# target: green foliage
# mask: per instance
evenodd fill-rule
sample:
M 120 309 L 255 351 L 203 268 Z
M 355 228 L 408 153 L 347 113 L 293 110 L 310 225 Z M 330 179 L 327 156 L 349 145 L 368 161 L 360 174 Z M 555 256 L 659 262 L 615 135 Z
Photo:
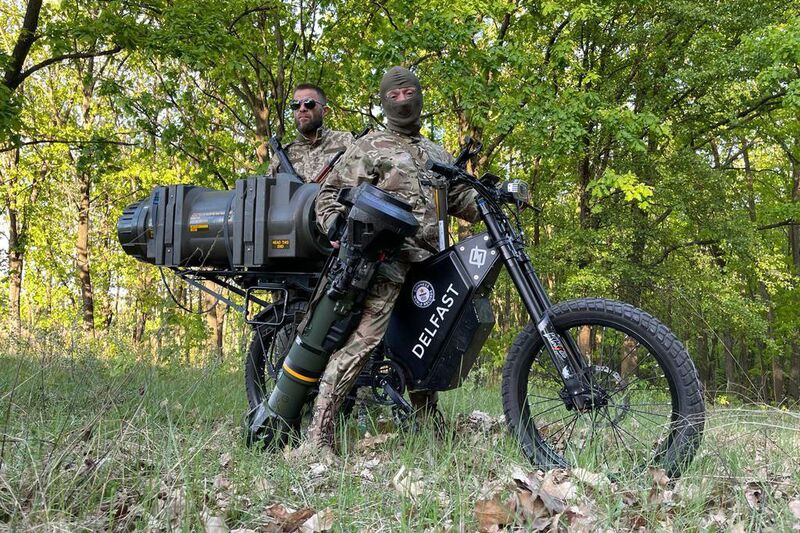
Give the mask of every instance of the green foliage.
M 192 360 L 204 351 L 205 319 L 173 308 L 155 270 L 125 257 L 115 242 L 114 223 L 122 209 L 160 183 L 189 183 L 218 188 L 231 187 L 236 178 L 264 170 L 268 136 L 295 134 L 287 104 L 293 85 L 306 80 L 325 87 L 333 110 L 327 120 L 335 128 L 354 130 L 381 119 L 375 92 L 383 70 L 396 63 L 414 67 L 426 88 L 424 132 L 455 152 L 466 134 L 482 140 L 485 148 L 473 168 L 528 181 L 540 214 L 524 213 L 523 222 L 536 268 L 555 299 L 597 295 L 629 300 L 664 318 L 708 365 L 704 377 L 708 390 L 741 386 L 764 397 L 776 386 L 751 377 L 772 374 L 772 360 L 785 370 L 789 387 L 797 362 L 800 297 L 791 233 L 800 217 L 800 120 L 800 14 L 794 4 L 773 0 L 757 3 L 682 0 L 670 3 L 551 0 L 525 5 L 504 0 L 363 3 L 350 0 L 314 2 L 158 1 L 139 5 L 121 2 L 46 3 L 26 68 L 55 57 L 121 49 L 118 53 L 56 61 L 32 74 L 16 92 L 0 83 L 0 187 L 7 221 L 16 216 L 19 249 L 25 258 L 20 315 L 37 328 L 73 324 L 81 314 L 81 285 L 75 270 L 79 176 L 91 176 L 90 253 L 98 327 L 165 336 L 169 341 L 146 349 L 167 354 L 166 344 L 182 344 L 179 358 Z M 497 369 L 510 339 L 527 319 L 507 279 L 502 277 L 493 299 L 499 324 L 481 359 Z M 10 8 L 0 51 L 0 69 L 7 67 L 24 11 L 22 4 Z M 225 343 L 240 343 L 247 332 L 229 324 Z M 195 290 L 180 294 L 195 309 L 206 308 Z M 734 354 L 734 373 L 724 364 Z

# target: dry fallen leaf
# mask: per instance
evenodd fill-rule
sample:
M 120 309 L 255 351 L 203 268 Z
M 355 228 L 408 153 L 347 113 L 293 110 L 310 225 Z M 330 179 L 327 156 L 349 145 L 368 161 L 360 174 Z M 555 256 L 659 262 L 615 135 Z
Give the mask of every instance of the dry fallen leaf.
M 553 497 L 565 501 L 572 499 L 576 494 L 576 488 L 574 484 L 566 480 L 563 471 L 557 470 L 551 470 L 546 473 L 544 478 L 541 483 L 540 492 L 546 492 Z
M 722 509 L 718 509 L 708 517 L 708 525 L 714 525 L 720 527 L 724 525 L 727 521 L 727 517 Z
M 504 422 L 504 417 L 502 416 L 494 417 L 484 412 L 475 409 L 469 416 L 467 420 L 469 426 L 483 433 L 489 433 L 494 430 L 502 427 Z
M 511 475 L 512 479 L 519 488 L 527 490 L 531 492 L 537 492 L 541 484 L 542 478 L 540 470 L 532 473 L 526 473 L 521 467 L 516 466 L 513 470 Z
M 753 481 L 746 483 L 745 490 L 745 497 L 750 507 L 755 510 L 760 510 L 763 508 L 765 495 L 762 487 L 760 483 Z
M 638 503 L 638 499 L 635 493 L 627 490 L 620 493 L 622 501 L 625 506 L 633 506 Z
M 222 491 L 230 489 L 232 483 L 228 479 L 221 474 L 218 474 L 213 481 L 213 486 L 216 490 L 220 490 Z
M 306 508 L 296 511 L 282 504 L 278 503 L 270 506 L 265 509 L 264 514 L 271 519 L 272 523 L 280 527 L 281 530 L 287 532 L 295 531 L 314 514 L 314 510 L 310 508 Z
M 550 518 L 550 513 L 543 501 L 538 495 L 525 491 L 513 495 L 510 501 L 513 503 L 513 510 L 524 519 L 527 523 L 531 523 L 542 517 Z
M 667 475 L 664 469 L 661 468 L 649 467 L 649 471 L 656 486 L 661 488 L 665 488 L 669 483 L 670 479 Z
M 359 441 L 355 447 L 359 450 L 364 450 L 369 449 L 384 443 L 391 439 L 395 438 L 398 435 L 395 433 L 388 433 L 380 434 L 376 436 L 372 436 L 367 432 L 364 437 L 364 438 Z
M 328 468 L 327 464 L 321 463 L 316 463 L 311 465 L 310 466 L 309 473 L 311 477 L 321 477 L 327 472 Z
M 653 506 L 666 505 L 673 505 L 673 491 L 669 490 L 660 490 L 656 487 L 653 487 L 650 492 L 648 496 L 648 503 Z
M 410 472 L 407 472 L 405 466 L 401 466 L 400 470 L 395 475 L 392 480 L 393 487 L 404 497 L 415 500 L 423 493 L 424 485 L 421 480 L 413 479 L 417 476 Z
M 260 478 L 255 480 L 253 484 L 253 488 L 258 492 L 266 494 L 271 493 L 274 489 L 274 484 L 266 478 Z
M 637 530 L 646 528 L 647 524 L 645 517 L 638 513 L 632 517 L 631 521 L 630 526 L 632 530 Z
M 220 462 L 221 467 L 225 468 L 228 467 L 231 462 L 232 458 L 232 457 L 230 453 L 226 452 L 221 455 L 219 459 L 219 464 Z
M 474 512 L 479 524 L 479 531 L 483 532 L 498 531 L 502 527 L 513 524 L 515 518 L 514 513 L 500 503 L 499 499 L 496 497 L 490 500 L 481 500 L 477 501 L 474 508 Z
M 586 504 L 582 504 L 579 506 L 571 506 L 562 514 L 568 519 L 568 531 L 576 533 L 592 533 L 597 530 L 595 523 L 595 518 L 597 513 Z M 556 521 L 554 519 L 554 525 L 553 530 L 558 530 Z
M 318 533 L 330 530 L 333 526 L 334 516 L 332 509 L 329 507 L 316 513 L 300 526 L 299 531 L 302 533 Z
M 610 481 L 605 475 L 591 472 L 581 468 L 576 468 L 572 470 L 572 474 L 577 480 L 594 488 L 606 487 L 610 485 Z
M 794 499 L 788 503 L 788 506 L 793 515 L 798 519 L 800 519 L 800 499 Z
M 211 516 L 205 520 L 205 524 L 204 525 L 206 533 L 228 533 L 229 530 L 225 523 L 223 518 L 218 516 Z
M 478 499 L 492 499 L 496 495 L 501 492 L 505 485 L 505 483 L 501 480 L 497 479 L 495 480 L 488 480 L 483 483 L 480 488 L 478 492 Z

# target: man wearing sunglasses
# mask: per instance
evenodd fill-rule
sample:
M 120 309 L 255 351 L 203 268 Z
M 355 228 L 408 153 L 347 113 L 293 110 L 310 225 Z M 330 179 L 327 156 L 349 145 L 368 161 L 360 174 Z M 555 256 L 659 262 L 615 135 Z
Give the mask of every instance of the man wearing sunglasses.
M 338 191 L 344 187 L 354 187 L 365 181 L 371 183 L 411 205 L 421 227 L 415 236 L 406 240 L 395 257 L 381 265 L 364 303 L 360 322 L 343 347 L 333 353 L 322 376 L 305 447 L 327 455 L 333 451 L 334 423 L 338 410 L 371 353 L 381 340 L 388 326 L 390 315 L 411 263 L 423 261 L 438 251 L 443 244 L 439 236 L 439 217 L 449 213 L 474 222 L 479 216 L 475 200 L 475 193 L 463 185 L 448 188 L 442 180 L 425 169 L 428 159 L 452 163 L 452 157 L 439 145 L 420 135 L 423 96 L 418 77 L 403 67 L 394 67 L 385 73 L 380 85 L 381 106 L 388 122 L 386 131 L 374 131 L 356 140 L 342 157 L 321 188 L 316 201 L 317 223 L 328 234 L 334 246 L 338 246 L 336 229 L 346 208 L 337 202 Z M 436 393 L 432 391 L 411 391 L 410 398 L 419 415 L 429 416 L 439 425 L 442 419 L 437 407 Z M 447 212 L 440 213 L 434 199 L 438 187 L 446 188 Z
M 315 178 L 319 173 L 337 153 L 349 147 L 353 141 L 353 135 L 348 132 L 331 130 L 324 126 L 323 121 L 329 109 L 324 91 L 316 85 L 304 83 L 295 88 L 292 99 L 289 104 L 292 110 L 295 124 L 298 134 L 294 141 L 286 145 L 284 149 L 292 165 L 299 176 L 308 182 Z M 279 164 L 278 157 L 274 153 L 270 165 L 270 172 L 274 175 L 277 171 Z

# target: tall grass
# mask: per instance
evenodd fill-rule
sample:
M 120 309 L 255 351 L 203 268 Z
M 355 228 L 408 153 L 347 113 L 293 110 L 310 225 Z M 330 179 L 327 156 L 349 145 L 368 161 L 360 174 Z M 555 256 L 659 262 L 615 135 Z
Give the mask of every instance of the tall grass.
M 336 531 L 475 531 L 478 527 L 474 511 L 476 502 L 495 493 L 508 494 L 512 472 L 536 470 L 522 457 L 513 438 L 493 419 L 483 426 L 466 418 L 475 409 L 497 418 L 502 412 L 498 387 L 469 384 L 441 396 L 449 430 L 439 438 L 430 427 L 414 433 L 398 433 L 383 442 L 364 440 L 352 418 L 340 425 L 338 440 L 342 452 L 340 464 L 316 463 L 248 449 L 241 444 L 240 425 L 245 406 L 239 357 L 195 367 L 140 361 L 122 341 L 114 358 L 97 355 L 105 349 L 35 342 L 13 342 L 0 349 L 0 439 L 3 459 L 0 468 L 0 523 L 13 530 L 39 528 L 73 530 L 183 529 L 199 530 L 210 526 L 257 529 L 271 522 L 275 504 L 318 510 L 330 509 Z M 696 460 L 665 497 L 654 498 L 652 478 L 632 475 L 606 487 L 578 483 L 574 504 L 591 516 L 592 528 L 687 530 L 741 528 L 745 530 L 790 530 L 798 521 L 787 505 L 800 494 L 800 413 L 761 406 L 711 407 L 704 441 Z M 372 410 L 370 433 L 397 433 L 385 411 Z

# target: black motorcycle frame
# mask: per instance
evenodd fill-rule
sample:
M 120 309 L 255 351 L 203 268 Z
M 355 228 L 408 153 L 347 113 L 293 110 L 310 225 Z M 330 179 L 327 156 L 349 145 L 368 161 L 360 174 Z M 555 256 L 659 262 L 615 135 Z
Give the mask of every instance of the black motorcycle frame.
M 547 351 L 564 384 L 563 400 L 568 407 L 583 410 L 591 408 L 594 402 L 601 401 L 602 394 L 595 397 L 586 371 L 588 366 L 573 338 L 568 335 L 561 336 L 552 325 L 548 312 L 553 305 L 533 267 L 531 260 L 525 250 L 524 234 L 519 223 L 519 211 L 528 205 L 515 199 L 496 185 L 500 179 L 488 173 L 479 179 L 469 174 L 460 165 L 448 165 L 436 162 L 429 162 L 429 169 L 449 180 L 452 186 L 463 182 L 478 193 L 476 201 L 480 216 L 486 227 L 489 239 L 488 249 L 498 254 L 500 263 L 505 267 L 530 317 L 543 339 Z M 504 210 L 504 206 L 511 204 L 515 209 L 516 228 Z

